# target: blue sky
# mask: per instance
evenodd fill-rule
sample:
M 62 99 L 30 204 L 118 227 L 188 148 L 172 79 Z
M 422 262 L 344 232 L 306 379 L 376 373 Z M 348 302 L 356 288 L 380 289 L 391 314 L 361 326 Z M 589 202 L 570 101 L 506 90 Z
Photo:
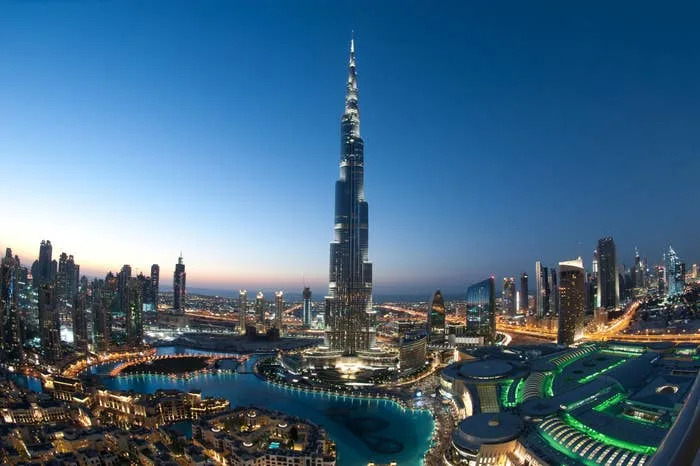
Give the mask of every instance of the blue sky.
M 299 288 L 305 280 L 323 295 L 328 267 L 328 243 L 332 238 L 332 198 L 339 160 L 339 120 L 342 110 L 350 31 L 355 29 L 366 168 L 366 193 L 370 206 L 370 251 L 377 292 L 460 290 L 482 277 L 533 273 L 535 259 L 550 264 L 582 255 L 588 267 L 598 237 L 614 235 L 622 262 L 631 263 L 634 245 L 653 262 L 670 243 L 690 264 L 700 256 L 697 210 L 700 136 L 700 36 L 696 23 L 700 7 L 691 3 L 591 2 L 575 6 L 565 2 L 277 2 L 151 2 L 16 2 L 0 4 L 0 164 L 5 202 L 0 245 L 14 247 L 26 262 L 35 259 L 41 238 L 53 240 L 55 253 L 73 253 L 85 272 L 100 275 L 125 263 L 145 271 L 155 261 L 167 277 L 182 249 L 191 285 L 221 289 L 266 287 Z

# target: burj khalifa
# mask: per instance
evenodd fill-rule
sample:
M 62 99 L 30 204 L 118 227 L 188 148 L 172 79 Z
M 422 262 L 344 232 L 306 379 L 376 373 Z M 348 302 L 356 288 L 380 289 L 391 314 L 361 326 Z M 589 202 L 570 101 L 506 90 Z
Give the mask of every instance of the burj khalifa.
M 329 296 L 327 300 L 326 343 L 330 350 L 342 351 L 345 355 L 354 355 L 359 351 L 368 350 L 374 343 L 374 332 L 372 314 L 372 264 L 368 260 L 368 206 L 364 193 L 364 142 L 360 135 L 360 119 L 358 103 L 358 91 L 354 39 L 350 43 L 349 72 L 346 87 L 345 107 L 341 122 L 341 144 L 340 173 L 335 188 L 335 208 L 334 239 L 330 245 Z

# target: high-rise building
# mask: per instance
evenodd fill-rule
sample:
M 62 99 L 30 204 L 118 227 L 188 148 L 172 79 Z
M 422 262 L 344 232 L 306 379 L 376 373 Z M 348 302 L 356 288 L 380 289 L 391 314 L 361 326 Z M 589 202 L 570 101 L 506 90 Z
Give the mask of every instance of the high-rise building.
M 283 292 L 282 290 L 275 292 L 275 328 L 277 328 L 281 336 L 282 330 L 282 320 L 284 311 L 284 307 Z
M 176 312 L 184 313 L 186 306 L 186 278 L 185 265 L 183 261 L 182 255 L 181 253 L 175 266 L 173 282 L 173 291 L 174 295 L 173 300 L 173 307 Z
M 549 309 L 551 313 L 556 315 L 559 311 L 559 302 L 558 283 L 557 272 L 556 268 L 552 267 L 549 270 L 549 278 L 548 282 L 549 286 Z
M 255 305 L 255 311 L 256 319 L 257 323 L 261 324 L 265 324 L 265 301 L 263 292 L 259 291 L 256 296 Z
M 56 362 L 60 360 L 62 356 L 60 333 L 60 328 L 59 313 L 56 301 L 56 295 L 54 285 L 50 283 L 43 283 L 39 288 L 39 309 L 40 331 L 41 351 L 45 359 L 51 362 Z
M 23 357 L 23 351 L 24 331 L 20 314 L 19 297 L 22 272 L 18 256 L 13 257 L 11 248 L 7 248 L 5 257 L 3 257 L 0 264 L 0 348 L 7 361 L 20 362 Z
M 239 290 L 238 305 L 238 321 L 239 331 L 241 334 L 245 333 L 247 322 L 247 290 Z
M 354 43 L 352 39 L 350 43 L 349 72 L 346 86 L 345 109 L 341 121 L 341 143 L 340 172 L 335 189 L 335 203 L 334 240 L 330 243 L 329 310 L 326 334 L 327 345 L 333 350 L 340 350 L 349 356 L 360 350 L 368 350 L 374 342 L 374 332 L 368 312 L 372 310 L 372 265 L 368 260 L 368 204 L 365 199 L 364 186 L 364 142 L 360 135 L 360 117 L 358 103 L 358 91 Z
M 513 277 L 507 278 L 506 276 L 503 280 L 502 296 L 503 308 L 506 314 L 510 316 L 515 316 L 516 312 L 516 301 L 515 280 Z
M 520 312 L 526 315 L 528 310 L 529 286 L 528 281 L 528 277 L 527 273 L 523 272 L 520 277 Z
M 72 309 L 72 320 L 73 326 L 74 344 L 77 351 L 86 353 L 88 349 L 88 320 L 87 315 L 88 307 L 88 294 L 87 289 L 83 288 L 78 293 L 74 299 Z
M 574 343 L 583 337 L 584 319 L 584 278 L 585 272 L 582 260 L 580 257 L 578 259 L 559 263 L 559 320 L 557 336 L 557 343 L 569 345 Z
M 606 237 L 599 240 L 597 249 L 598 259 L 598 292 L 599 296 L 598 300 L 599 306 L 608 309 L 616 309 L 619 305 L 619 279 L 617 263 L 616 248 L 614 241 L 612 237 Z
M 94 279 L 92 285 L 92 295 L 90 301 L 92 310 L 94 343 L 95 347 L 99 350 L 104 350 L 108 348 L 111 340 L 111 302 L 113 298 L 113 291 L 108 290 L 105 280 Z
M 428 306 L 427 319 L 427 330 L 430 342 L 437 343 L 443 343 L 446 335 L 446 309 L 443 297 L 440 290 L 437 290 L 434 294 Z
M 159 295 L 159 277 L 160 269 L 158 264 L 152 264 L 151 269 L 150 275 L 151 285 L 151 294 L 150 298 L 152 306 L 154 311 L 158 311 Z
M 127 281 L 126 288 L 127 303 L 126 320 L 126 339 L 129 344 L 136 345 L 141 345 L 143 338 L 143 320 L 142 316 L 143 308 L 143 286 L 142 281 L 137 278 L 131 278 Z
M 466 314 L 466 332 L 467 336 L 478 337 L 483 337 L 484 343 L 491 344 L 495 342 L 496 332 L 495 307 L 495 279 L 492 277 L 483 281 L 474 284 L 468 287 L 467 293 Z
M 310 327 L 312 319 L 312 304 L 311 300 L 312 296 L 312 293 L 309 287 L 304 287 L 302 294 L 302 300 L 303 298 L 302 307 L 302 319 L 304 327 Z
M 536 299 L 535 303 L 536 315 L 538 317 L 543 317 L 549 313 L 549 302 L 550 292 L 548 275 L 548 271 L 547 267 L 543 267 L 540 261 L 536 261 L 535 268 L 536 292 Z
M 39 285 L 43 283 L 52 283 L 56 274 L 52 259 L 52 246 L 50 240 L 42 240 L 40 244 L 40 248 L 38 261 L 36 263 L 36 271 L 34 265 L 32 268 L 32 273 L 34 284 L 37 289 Z
M 668 285 L 667 295 L 670 297 L 673 296 L 683 294 L 685 287 L 685 264 L 680 259 L 675 250 L 669 245 L 669 250 L 665 256 L 666 260 L 666 273 Z

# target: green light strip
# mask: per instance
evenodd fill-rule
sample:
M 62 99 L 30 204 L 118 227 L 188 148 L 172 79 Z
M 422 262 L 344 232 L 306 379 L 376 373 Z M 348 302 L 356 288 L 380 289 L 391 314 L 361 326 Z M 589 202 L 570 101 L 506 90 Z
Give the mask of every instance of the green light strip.
M 577 381 L 580 383 L 586 383 L 607 372 L 608 372 L 626 362 L 627 362 L 627 359 L 622 359 L 607 367 L 589 375 L 582 378 Z
M 581 432 L 602 443 L 646 455 L 651 455 L 655 453 L 657 449 L 657 447 L 643 445 L 633 443 L 610 437 L 582 423 L 567 413 L 562 414 L 563 419 L 568 425 Z
M 545 395 L 549 397 L 553 397 L 554 395 L 553 388 L 554 378 L 554 374 L 548 374 L 545 378 L 542 385 L 542 390 Z
M 560 444 L 550 435 L 542 430 L 538 430 L 540 435 L 547 443 L 551 448 L 563 454 L 568 457 L 583 463 L 587 466 L 599 466 L 595 461 L 592 461 L 575 453 L 564 446 Z
M 508 400 L 508 396 L 511 387 L 514 382 L 514 379 L 507 379 L 501 386 L 501 403 L 503 407 L 507 407 L 509 408 L 514 407 L 518 404 L 516 402 L 512 402 Z
M 626 397 L 624 393 L 618 393 L 613 396 L 605 400 L 599 404 L 593 407 L 594 410 L 600 412 L 622 401 Z
M 516 404 L 521 404 L 523 401 L 523 391 L 525 379 L 521 378 L 518 383 L 516 387 Z

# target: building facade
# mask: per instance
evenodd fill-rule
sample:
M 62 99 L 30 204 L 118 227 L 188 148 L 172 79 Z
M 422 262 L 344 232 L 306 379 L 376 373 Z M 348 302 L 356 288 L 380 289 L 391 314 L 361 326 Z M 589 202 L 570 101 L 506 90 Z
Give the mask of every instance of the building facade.
M 312 304 L 311 300 L 312 296 L 312 293 L 309 287 L 304 287 L 302 294 L 302 300 L 303 298 L 302 307 L 302 319 L 304 327 L 310 327 L 312 319 Z
M 469 286 L 467 291 L 466 328 L 467 336 L 478 337 L 483 338 L 485 344 L 490 344 L 495 342 L 496 332 L 495 307 L 495 289 L 494 278 L 492 277 Z
M 446 310 L 444 300 L 440 290 L 437 290 L 433 296 L 429 304 L 427 314 L 427 331 L 431 342 L 436 343 L 444 343 L 446 332 L 446 317 L 445 319 Z
M 515 316 L 516 312 L 516 302 L 515 279 L 512 277 L 506 277 L 503 279 L 502 296 L 503 309 L 506 314 L 510 316 Z
M 182 256 L 181 254 L 175 267 L 173 283 L 173 310 L 183 313 L 186 307 L 186 278 L 185 265 Z
M 597 255 L 598 261 L 598 284 L 597 288 L 598 296 L 598 305 L 607 309 L 614 309 L 618 307 L 620 294 L 619 278 L 615 243 L 612 237 L 605 237 L 598 241 Z
M 568 345 L 575 343 L 583 337 L 584 321 L 585 291 L 584 287 L 585 275 L 585 271 L 580 256 L 578 259 L 559 263 L 559 319 L 557 337 L 557 343 Z
M 374 333 L 368 313 L 372 308 L 372 265 L 368 259 L 368 205 L 364 193 L 364 142 L 360 135 L 360 121 L 354 40 L 350 42 L 349 73 L 346 85 L 345 110 L 341 120 L 341 149 L 340 174 L 335 187 L 335 206 L 334 239 L 330 244 L 329 305 L 326 327 L 326 343 L 333 350 L 340 350 L 349 356 L 368 349 L 373 345 Z

